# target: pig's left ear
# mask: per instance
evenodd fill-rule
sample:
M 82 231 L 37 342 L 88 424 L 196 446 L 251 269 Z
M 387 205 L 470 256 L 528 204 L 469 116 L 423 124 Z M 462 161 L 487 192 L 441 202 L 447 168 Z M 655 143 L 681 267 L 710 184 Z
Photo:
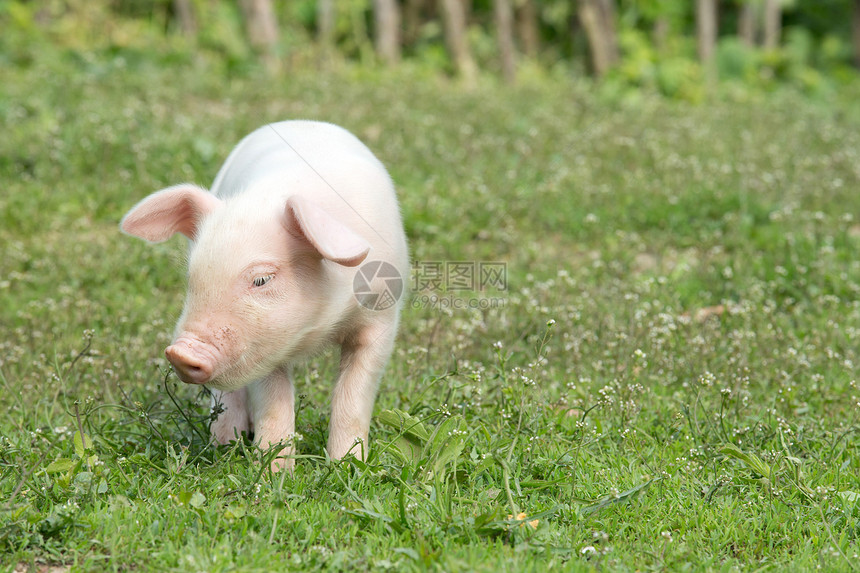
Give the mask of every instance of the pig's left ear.
M 287 229 L 293 233 L 304 237 L 323 258 L 345 266 L 352 267 L 359 265 L 366 257 L 370 249 L 368 242 L 331 216 L 323 209 L 313 203 L 298 196 L 292 196 L 287 199 L 285 211 Z
M 181 184 L 153 193 L 141 201 L 127 213 L 121 222 L 120 227 L 124 232 L 151 242 L 163 242 L 177 232 L 182 233 L 190 239 L 195 239 L 201 219 L 220 206 L 221 200 L 202 188 L 189 184 Z

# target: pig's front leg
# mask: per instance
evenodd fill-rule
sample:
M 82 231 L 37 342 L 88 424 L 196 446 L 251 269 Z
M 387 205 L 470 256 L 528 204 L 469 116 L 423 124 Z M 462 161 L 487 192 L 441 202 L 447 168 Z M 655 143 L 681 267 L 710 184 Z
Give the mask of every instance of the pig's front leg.
M 292 457 L 294 451 L 295 414 L 294 407 L 294 387 L 289 369 L 285 367 L 276 370 L 265 378 L 248 387 L 255 434 L 255 442 L 261 449 L 266 450 L 279 444 L 284 446 L 271 464 L 271 470 L 276 471 L 285 468 L 291 472 L 295 466 Z
M 212 390 L 212 410 L 219 408 L 223 409 L 216 419 L 211 422 L 210 431 L 213 440 L 217 443 L 223 445 L 241 437 L 241 432 L 250 433 L 250 424 L 246 388 L 230 392 L 225 392 L 217 390 Z
M 332 410 L 327 451 L 333 459 L 339 459 L 350 453 L 361 459 L 366 459 L 369 427 L 380 378 L 392 351 L 396 330 L 396 323 L 377 325 L 365 328 L 356 336 L 344 342 L 341 349 L 340 373 L 332 398 Z

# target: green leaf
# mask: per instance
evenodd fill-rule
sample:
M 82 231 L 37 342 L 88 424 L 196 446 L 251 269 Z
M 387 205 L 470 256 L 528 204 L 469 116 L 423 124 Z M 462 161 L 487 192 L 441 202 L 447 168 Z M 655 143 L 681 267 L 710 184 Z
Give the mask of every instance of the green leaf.
M 395 449 L 400 455 L 402 462 L 410 462 L 415 460 L 422 450 L 403 436 L 399 436 L 392 442 L 395 447 Z
M 224 512 L 224 516 L 228 519 L 240 519 L 245 516 L 246 513 L 245 508 L 237 505 L 229 505 Z
M 193 493 L 190 498 L 188 505 L 196 509 L 201 509 L 204 505 L 206 501 L 205 497 L 202 493 L 198 491 Z
M 848 513 L 856 514 L 857 510 L 860 509 L 860 494 L 849 490 L 837 492 L 837 495 L 848 505 L 849 509 Z
M 87 471 L 83 471 L 76 474 L 73 479 L 72 482 L 76 493 L 80 495 L 86 493 L 90 490 L 94 476 L 93 472 Z
M 75 465 L 76 461 L 66 458 L 59 458 L 47 466 L 44 470 L 47 474 L 53 474 L 66 472 L 71 470 Z
M 465 446 L 465 421 L 459 416 L 453 416 L 443 421 L 436 429 L 424 449 L 424 456 L 431 459 L 435 458 L 433 469 L 435 473 L 439 473 L 446 465 L 459 457 Z
M 722 454 L 741 460 L 751 469 L 769 481 L 772 481 L 772 469 L 760 458 L 754 454 L 744 452 L 739 448 L 733 444 L 725 444 L 720 450 Z
M 92 449 L 92 441 L 90 437 L 86 434 L 82 434 L 80 430 L 75 432 L 74 437 L 74 447 L 76 455 L 80 458 L 84 458 L 87 449 Z
M 430 435 L 426 428 L 420 420 L 408 413 L 398 409 L 392 410 L 385 410 L 379 413 L 377 420 L 381 423 L 397 430 L 407 439 L 413 442 L 417 441 L 419 446 L 429 439 Z
M 598 511 L 612 505 L 621 503 L 631 501 L 641 493 L 649 486 L 653 483 L 662 479 L 658 477 L 649 480 L 615 496 L 606 496 L 591 505 L 581 508 L 581 513 L 585 515 Z
M 393 552 L 405 555 L 409 557 L 415 561 L 419 561 L 420 557 L 416 550 L 408 547 L 396 547 L 398 548 L 393 548 Z

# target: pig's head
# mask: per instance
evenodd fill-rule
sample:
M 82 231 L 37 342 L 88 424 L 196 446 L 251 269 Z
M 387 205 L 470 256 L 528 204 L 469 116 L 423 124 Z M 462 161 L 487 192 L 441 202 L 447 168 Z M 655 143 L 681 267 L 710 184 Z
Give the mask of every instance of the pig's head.
M 204 384 L 223 390 L 235 390 L 263 376 L 313 342 L 321 317 L 326 313 L 328 285 L 323 270 L 324 260 L 350 267 L 362 263 L 370 248 L 369 244 L 314 203 L 298 196 L 283 197 L 242 194 L 224 201 L 205 190 L 191 185 L 179 185 L 154 193 L 139 203 L 122 219 L 122 231 L 152 242 L 162 242 L 178 232 L 190 239 L 187 299 L 176 329 L 175 340 L 164 352 L 180 377 L 185 383 Z

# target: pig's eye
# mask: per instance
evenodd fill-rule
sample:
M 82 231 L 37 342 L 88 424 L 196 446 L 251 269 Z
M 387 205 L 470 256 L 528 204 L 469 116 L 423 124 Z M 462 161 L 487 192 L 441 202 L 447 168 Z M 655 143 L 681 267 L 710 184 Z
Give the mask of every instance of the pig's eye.
M 268 275 L 260 276 L 253 279 L 253 285 L 256 287 L 261 287 L 268 283 L 274 276 L 274 274 L 270 274 Z

